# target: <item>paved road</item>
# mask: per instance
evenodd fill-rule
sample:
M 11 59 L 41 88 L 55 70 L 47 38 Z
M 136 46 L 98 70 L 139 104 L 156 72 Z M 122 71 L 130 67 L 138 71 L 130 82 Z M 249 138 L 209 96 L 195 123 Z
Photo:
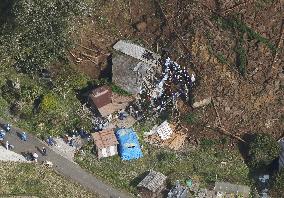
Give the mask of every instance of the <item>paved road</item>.
M 80 184 L 88 190 L 96 193 L 104 197 L 109 198 L 129 198 L 132 196 L 126 193 L 121 192 L 106 184 L 95 177 L 91 174 L 87 172 L 78 165 L 70 161 L 58 154 L 53 151 L 44 143 L 34 136 L 28 134 L 28 141 L 21 141 L 18 134 L 23 131 L 16 127 L 12 127 L 11 132 L 6 133 L 5 141 L 8 140 L 10 144 L 14 145 L 16 147 L 12 150 L 17 153 L 22 154 L 22 152 L 28 152 L 26 151 L 35 152 L 35 151 L 39 154 L 38 163 L 39 163 L 45 160 L 51 161 L 54 165 L 53 168 L 59 173 L 64 176 L 68 179 L 72 179 L 75 182 Z M 42 156 L 39 151 L 43 146 L 47 148 L 47 156 Z M 0 126 L 2 126 L 5 122 L 0 118 Z

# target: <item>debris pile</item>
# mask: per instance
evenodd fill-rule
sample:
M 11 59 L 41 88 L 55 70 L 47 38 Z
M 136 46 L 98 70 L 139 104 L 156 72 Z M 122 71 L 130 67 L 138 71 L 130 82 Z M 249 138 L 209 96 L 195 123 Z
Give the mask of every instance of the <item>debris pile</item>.
M 149 132 L 144 133 L 145 139 L 145 141 L 153 145 L 155 145 L 159 147 L 167 147 L 174 150 L 179 150 L 183 145 L 185 141 L 187 136 L 185 132 L 181 130 L 176 129 L 174 126 L 175 125 L 170 124 L 166 121 L 164 121 L 161 125 L 157 126 L 154 126 L 152 130 Z

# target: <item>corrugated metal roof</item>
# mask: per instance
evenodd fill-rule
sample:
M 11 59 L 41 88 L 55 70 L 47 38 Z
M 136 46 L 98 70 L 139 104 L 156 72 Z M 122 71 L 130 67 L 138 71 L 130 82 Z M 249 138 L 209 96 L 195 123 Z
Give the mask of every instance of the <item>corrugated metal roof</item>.
M 250 187 L 243 185 L 239 185 L 233 184 L 226 182 L 215 182 L 215 185 L 214 190 L 216 191 L 228 193 L 232 193 L 245 195 L 249 195 L 250 193 Z
M 143 187 L 153 192 L 156 192 L 164 183 L 167 177 L 161 173 L 159 172 L 154 171 L 150 171 L 148 175 L 138 184 L 138 187 Z
M 130 93 L 135 94 L 139 93 L 142 83 L 148 75 L 154 75 L 154 71 L 150 71 L 157 66 L 160 56 L 140 46 L 131 43 L 127 41 L 120 40 L 112 47 L 119 52 L 113 53 L 112 60 L 112 81 L 117 85 L 121 87 Z
M 92 133 L 92 136 L 94 140 L 95 145 L 99 148 L 106 148 L 110 146 L 117 145 L 118 143 L 118 142 L 114 133 L 114 130 L 112 129 L 107 129 L 109 130 L 105 130 L 98 132 Z
M 125 40 L 119 40 L 113 47 L 113 48 L 121 52 L 134 58 L 142 61 L 148 64 L 153 65 L 157 65 L 158 61 L 161 57 L 157 54 L 146 49 L 142 47 Z

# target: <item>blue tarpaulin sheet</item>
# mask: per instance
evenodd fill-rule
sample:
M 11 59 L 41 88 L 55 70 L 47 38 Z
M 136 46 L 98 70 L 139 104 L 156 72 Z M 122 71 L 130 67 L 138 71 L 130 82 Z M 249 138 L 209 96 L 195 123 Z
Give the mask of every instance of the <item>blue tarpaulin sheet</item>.
M 115 134 L 117 139 L 119 143 L 118 148 L 118 152 L 122 160 L 128 160 L 137 159 L 143 157 L 143 156 L 139 143 L 137 134 L 130 128 L 124 129 L 126 128 L 120 128 L 118 129 L 117 129 Z

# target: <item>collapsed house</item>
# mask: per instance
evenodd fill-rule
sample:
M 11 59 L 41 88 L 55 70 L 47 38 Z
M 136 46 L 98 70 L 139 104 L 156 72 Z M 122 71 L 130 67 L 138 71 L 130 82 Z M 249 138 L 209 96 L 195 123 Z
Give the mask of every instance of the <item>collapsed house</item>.
M 128 41 L 119 40 L 113 47 L 116 51 L 112 57 L 112 80 L 114 83 L 130 93 L 134 94 L 134 95 L 139 93 L 143 82 L 150 76 L 153 78 L 155 71 L 158 67 L 157 66 L 159 62 L 160 56 L 140 46 L 131 43 Z
M 92 133 L 93 140 L 94 142 L 97 155 L 98 158 L 113 156 L 117 154 L 117 146 L 118 142 L 114 133 L 114 130 L 112 129 L 107 129 L 109 130 L 105 130 L 98 132 Z
M 186 139 L 187 135 L 182 131 L 176 130 L 174 126 L 175 125 L 170 124 L 166 121 L 164 121 L 161 125 L 157 126 L 156 124 L 153 128 L 153 129 L 148 132 L 144 133 L 145 139 L 145 141 L 149 143 L 154 145 L 163 147 L 167 147 L 174 150 L 179 150 L 183 145 Z
M 226 182 L 215 182 L 214 192 L 215 190 L 217 194 L 217 197 L 234 196 L 242 196 L 244 198 L 248 198 L 250 195 L 250 187 L 243 185 L 239 185 L 233 184 Z
M 178 113 L 177 100 L 180 98 L 186 101 L 189 101 L 189 94 L 194 84 L 195 80 L 194 74 L 189 75 L 188 68 L 181 66 L 169 58 L 163 59 L 159 55 L 144 48 L 128 41 L 119 40 L 113 47 L 116 51 L 113 53 L 112 60 L 112 79 L 114 83 L 129 92 L 135 95 L 136 99 L 132 104 L 133 110 L 130 114 L 137 119 L 156 119 L 163 113 Z M 174 118 L 178 120 L 180 117 L 175 115 Z
M 180 185 L 179 181 L 177 181 L 175 186 L 171 189 L 167 196 L 167 198 L 186 198 L 187 196 L 188 190 L 187 188 Z
M 132 128 L 121 128 L 117 129 L 115 134 L 117 139 L 119 143 L 118 150 L 118 152 L 122 160 L 128 160 L 137 159 L 143 157 L 137 134 L 136 134 Z
M 154 171 L 150 171 L 146 177 L 139 183 L 137 187 L 139 192 L 139 195 L 144 198 L 151 198 L 158 197 L 161 192 L 165 187 L 165 182 L 167 178 L 166 176 L 159 172 Z
M 173 131 L 168 122 L 166 121 L 164 121 L 161 125 L 157 126 L 157 125 L 153 127 L 153 128 L 147 135 L 159 134 L 157 135 L 163 140 L 169 139 L 173 132 Z

